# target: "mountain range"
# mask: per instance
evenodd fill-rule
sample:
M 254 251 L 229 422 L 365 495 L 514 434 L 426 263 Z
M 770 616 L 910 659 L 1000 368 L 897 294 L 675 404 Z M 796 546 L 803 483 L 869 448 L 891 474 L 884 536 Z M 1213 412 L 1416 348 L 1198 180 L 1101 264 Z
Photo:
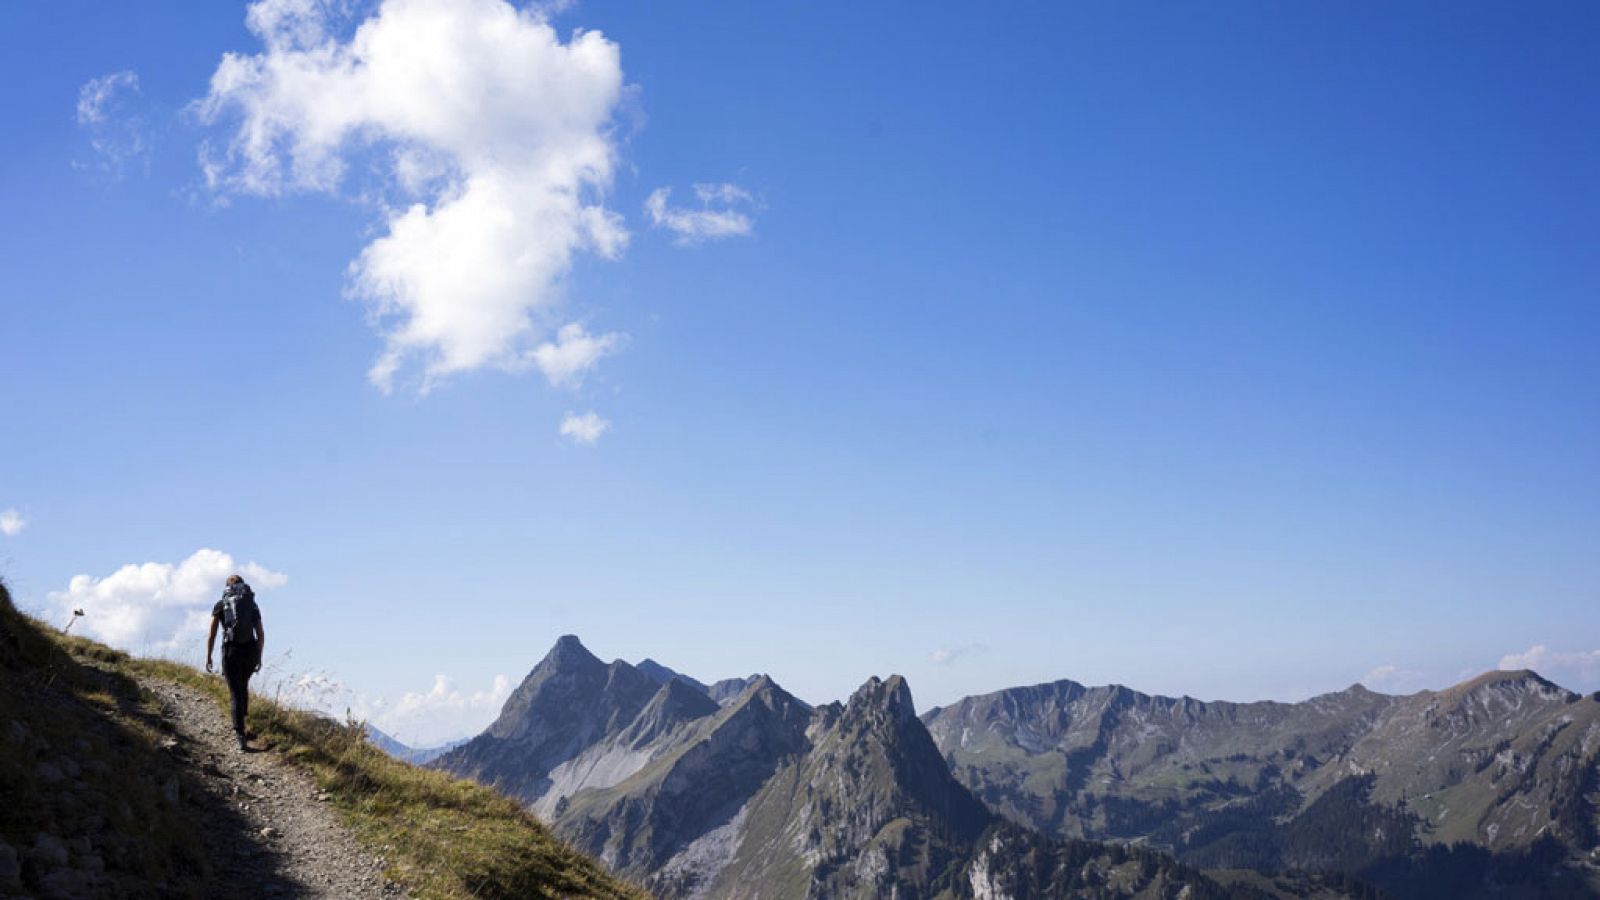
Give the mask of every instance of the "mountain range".
M 531 809 L 574 845 L 662 897 L 707 898 L 1205 896 L 1600 896 L 1596 826 L 1600 763 L 1600 699 L 1573 694 L 1529 672 L 1495 672 L 1443 691 L 1395 697 L 1356 687 L 1297 703 L 1209 703 L 1065 681 L 995 692 L 917 714 L 904 678 L 869 679 L 846 702 L 810 707 L 763 674 L 705 684 L 651 660 L 603 662 L 568 635 L 530 672 L 483 734 L 438 756 L 430 765 L 492 786 Z

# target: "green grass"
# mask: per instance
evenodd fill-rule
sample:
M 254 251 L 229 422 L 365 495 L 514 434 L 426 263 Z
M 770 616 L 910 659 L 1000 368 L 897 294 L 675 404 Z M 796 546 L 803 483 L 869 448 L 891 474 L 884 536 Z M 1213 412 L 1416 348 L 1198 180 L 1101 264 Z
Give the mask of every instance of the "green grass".
M 476 784 L 397 761 L 367 742 L 360 723 L 342 723 L 253 696 L 248 724 L 262 746 L 309 770 L 359 840 L 385 860 L 386 874 L 420 898 L 558 898 L 581 897 L 644 900 L 648 894 L 609 875 L 598 863 L 565 845 L 516 803 Z M 96 681 L 89 669 L 102 670 L 126 689 L 133 677 L 160 679 L 204 690 L 225 711 L 228 701 L 226 684 L 189 666 L 161 659 L 135 658 L 83 638 L 64 636 L 11 610 L 8 596 L 3 597 L 7 626 L 29 647 L 28 659 L 38 671 L 48 666 L 71 683 Z

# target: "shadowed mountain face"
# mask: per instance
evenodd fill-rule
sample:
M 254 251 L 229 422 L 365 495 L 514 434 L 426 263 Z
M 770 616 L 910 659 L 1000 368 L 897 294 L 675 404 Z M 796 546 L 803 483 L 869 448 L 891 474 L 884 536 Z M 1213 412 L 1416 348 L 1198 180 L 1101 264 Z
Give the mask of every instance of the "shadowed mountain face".
M 1405 896 L 1426 896 L 1405 891 L 1398 860 L 1440 856 L 1427 847 L 1464 843 L 1514 869 L 1540 855 L 1580 861 L 1596 850 L 1596 771 L 1600 761 L 1600 702 L 1565 691 L 1529 672 L 1493 672 L 1444 691 L 1400 697 L 1376 694 L 1359 686 L 1299 703 L 1205 703 L 1188 698 L 1153 697 L 1118 687 L 1090 688 L 1064 681 L 971 697 L 922 717 L 957 779 L 1004 817 L 1051 835 L 1148 842 L 1206 867 L 1314 868 L 1363 873 Z
M 657 664 L 601 663 L 572 638 L 563 638 L 509 699 L 499 718 L 484 734 L 435 761 L 434 766 L 491 783 L 530 806 L 576 846 L 664 897 L 761 898 L 1049 897 L 1035 889 L 1041 857 L 1053 862 L 1054 884 L 1082 875 L 1100 886 L 1098 896 L 1168 896 L 1189 885 L 1192 897 L 1223 896 L 1207 879 L 1157 854 L 1082 844 L 1069 846 L 1037 836 L 1021 839 L 956 782 L 913 707 L 909 689 L 902 678 L 871 679 L 845 704 L 812 709 L 763 676 L 719 682 L 709 687 Z

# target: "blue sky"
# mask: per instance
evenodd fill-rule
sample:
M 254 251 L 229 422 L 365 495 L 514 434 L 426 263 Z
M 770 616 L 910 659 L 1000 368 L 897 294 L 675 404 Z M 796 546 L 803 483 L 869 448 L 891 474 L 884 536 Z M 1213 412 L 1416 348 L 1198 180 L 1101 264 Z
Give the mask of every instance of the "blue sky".
M 225 571 L 253 562 L 280 676 L 322 675 L 343 685 L 339 698 L 419 743 L 476 728 L 561 633 L 577 633 L 602 658 L 650 656 L 706 680 L 763 670 L 811 702 L 841 697 L 871 674 L 905 673 L 923 707 L 984 690 L 1063 677 L 1215 699 L 1300 698 L 1362 680 L 1390 691 L 1440 686 L 1502 663 L 1530 664 L 1573 688 L 1600 689 L 1600 280 L 1600 62 L 1590 50 L 1600 13 L 1592 4 L 1205 5 L 1017 5 L 576 3 L 549 16 L 488 1 L 387 0 L 327 18 L 292 0 L 269 0 L 248 28 L 244 4 L 11 4 L 0 10 L 5 140 L 0 146 L 0 512 L 2 570 L 25 605 L 53 616 L 88 601 L 85 629 L 128 645 L 194 655 L 193 621 Z

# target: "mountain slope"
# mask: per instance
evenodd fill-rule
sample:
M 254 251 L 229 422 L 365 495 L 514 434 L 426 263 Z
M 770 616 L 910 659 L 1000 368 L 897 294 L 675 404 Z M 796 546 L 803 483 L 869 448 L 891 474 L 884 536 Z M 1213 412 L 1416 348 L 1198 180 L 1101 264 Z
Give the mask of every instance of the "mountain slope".
M 372 858 L 381 853 L 384 876 L 425 897 L 553 897 L 635 898 L 644 896 L 567 847 L 513 803 L 480 787 L 395 761 L 369 742 L 363 730 L 255 697 L 248 722 L 261 753 L 238 754 L 225 718 L 227 695 L 220 679 L 168 661 L 133 658 L 91 641 L 63 636 L 17 613 L 0 583 L 0 873 L 0 897 L 224 897 L 245 896 L 362 897 L 387 895 Z
M 1080 876 L 1101 885 L 1099 896 L 1164 896 L 1187 886 L 1191 896 L 1213 896 L 1219 888 L 1198 874 L 1152 852 L 1018 838 L 954 779 L 915 710 L 904 678 L 871 679 L 846 703 L 811 709 L 764 676 L 722 681 L 708 688 L 659 664 L 600 663 L 573 638 L 563 638 L 529 675 L 486 734 L 437 760 L 434 765 L 493 782 L 550 821 L 557 833 L 662 897 L 727 898 L 972 897 L 1037 897 Z M 1049 878 L 1036 877 L 1040 865 L 1051 869 Z
M 1448 690 L 1401 697 L 1380 695 L 1359 686 L 1299 703 L 1213 703 L 1145 695 L 1120 687 L 1089 688 L 1067 681 L 971 697 L 923 716 L 956 777 L 1005 817 L 1055 835 L 1146 841 L 1207 866 L 1274 868 L 1289 865 L 1360 872 L 1394 869 L 1394 860 L 1424 859 L 1426 847 L 1462 842 L 1505 857 L 1511 870 L 1543 843 L 1557 841 L 1578 868 L 1596 846 L 1595 776 L 1600 756 L 1600 703 L 1560 689 L 1530 672 L 1487 673 Z

